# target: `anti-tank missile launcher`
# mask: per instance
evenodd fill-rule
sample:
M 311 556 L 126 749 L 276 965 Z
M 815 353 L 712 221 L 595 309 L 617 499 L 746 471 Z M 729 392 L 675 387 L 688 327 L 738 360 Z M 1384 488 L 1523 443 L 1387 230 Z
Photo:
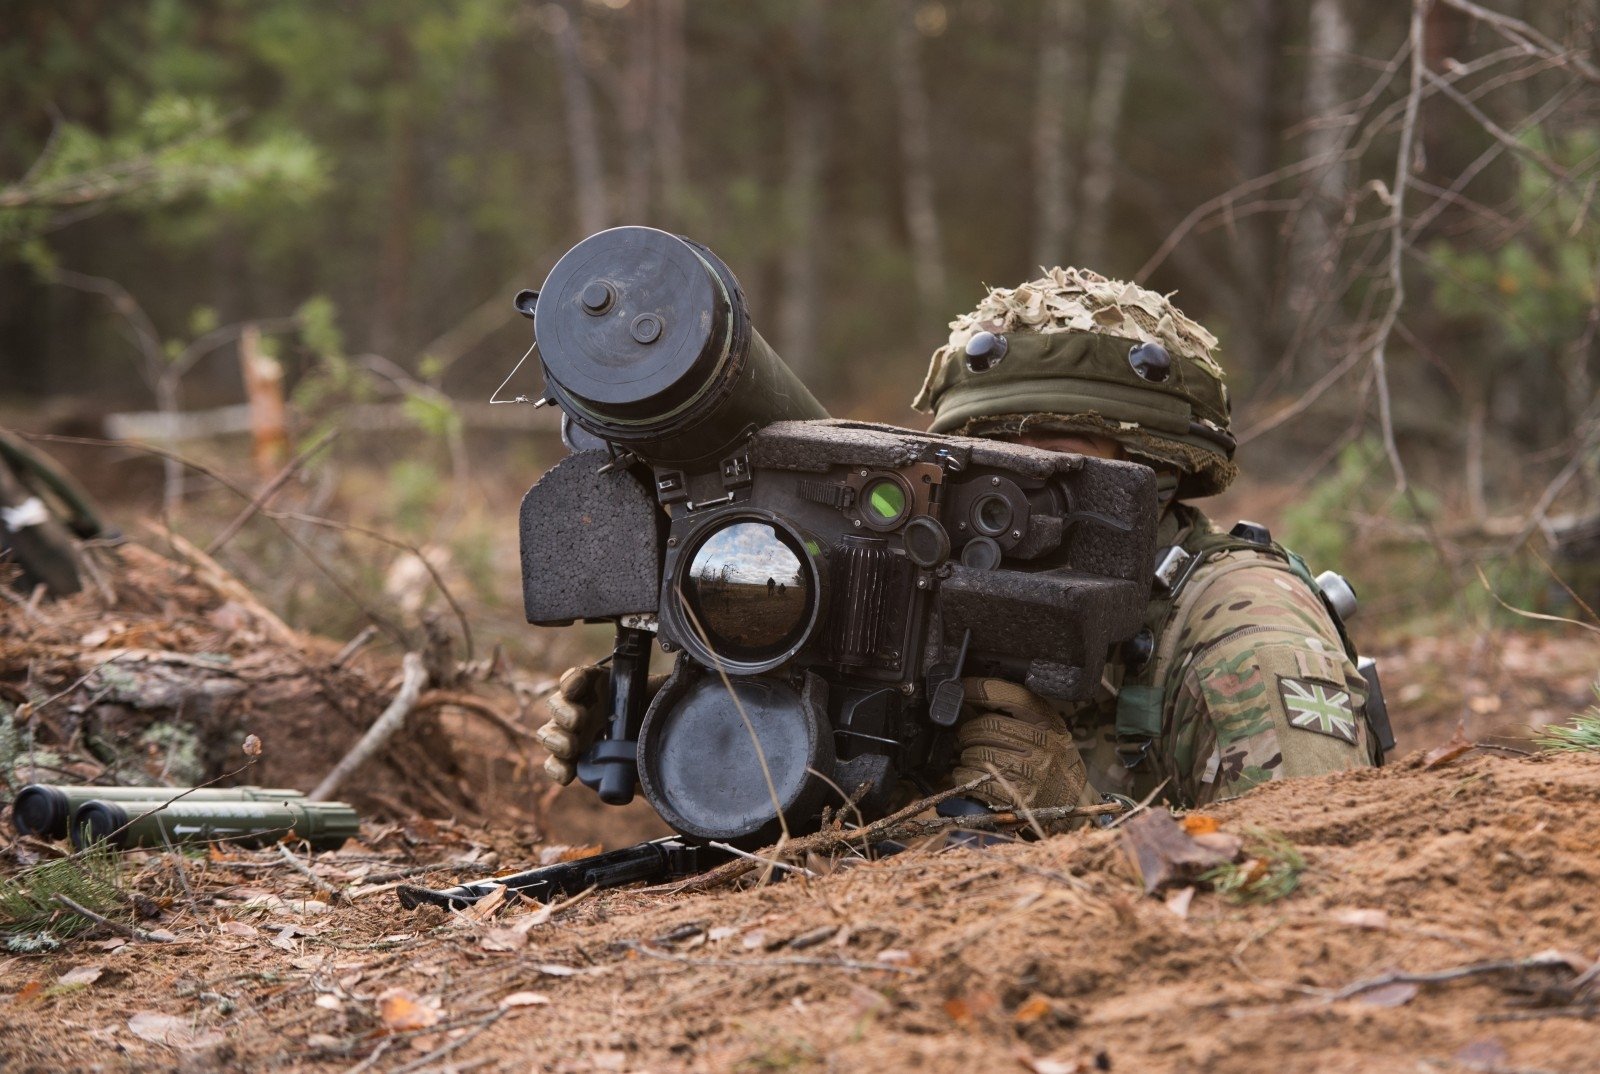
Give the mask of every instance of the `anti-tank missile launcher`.
M 1087 698 L 1098 683 L 1107 648 L 1137 632 L 1145 607 L 1157 512 L 1153 474 L 1145 466 L 830 418 L 751 325 L 738 281 L 708 249 L 654 229 L 629 227 L 593 235 L 561 258 L 540 291 L 520 294 L 517 307 L 534 318 L 548 400 L 560 406 L 571 454 L 530 489 L 520 511 L 525 614 L 531 623 L 616 622 L 608 729 L 579 765 L 579 778 L 611 803 L 627 802 L 638 786 L 667 823 L 688 836 L 750 844 L 814 825 L 822 808 L 853 794 L 866 814 L 884 809 L 899 779 L 935 784 L 950 766 L 962 675 L 1000 674 L 1058 700 Z M 676 661 L 668 683 L 651 698 L 644 696 L 651 636 Z

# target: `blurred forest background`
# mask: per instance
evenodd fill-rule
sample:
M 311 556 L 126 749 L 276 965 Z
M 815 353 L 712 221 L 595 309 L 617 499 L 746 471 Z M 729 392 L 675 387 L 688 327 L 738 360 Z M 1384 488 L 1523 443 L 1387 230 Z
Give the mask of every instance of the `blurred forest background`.
M 486 403 L 530 340 L 510 301 L 590 231 L 641 222 L 703 240 L 741 276 L 762 331 L 836 414 L 920 425 L 907 403 L 948 323 L 984 292 L 1071 262 L 1166 291 L 1221 337 L 1248 483 L 1216 513 L 1265 512 L 1318 566 L 1342 566 L 1387 614 L 1486 612 L 1490 585 L 1511 601 L 1572 613 L 1600 544 L 1600 205 L 1600 6 L 1592 0 L 1299 0 L 391 0 L 381 3 L 292 0 L 9 0 L 0 30 L 0 424 L 105 444 L 37 439 L 128 519 L 153 514 L 212 534 L 291 457 L 294 471 L 231 547 L 229 563 L 292 618 L 335 634 L 416 610 L 430 570 L 468 589 L 511 630 L 516 620 L 514 508 L 522 490 L 559 452 L 548 413 Z M 284 384 L 291 441 L 252 463 L 246 380 Z

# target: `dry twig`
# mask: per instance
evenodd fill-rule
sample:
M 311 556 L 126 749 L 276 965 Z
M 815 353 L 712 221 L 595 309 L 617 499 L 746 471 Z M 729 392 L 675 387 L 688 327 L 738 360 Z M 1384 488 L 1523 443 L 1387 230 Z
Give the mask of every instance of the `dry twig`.
M 1354 982 L 1333 993 L 1329 998 L 1330 1002 L 1348 999 L 1365 992 L 1395 984 L 1425 984 L 1442 983 L 1483 974 L 1540 969 L 1571 968 L 1567 957 L 1555 952 L 1544 952 L 1527 958 L 1491 960 L 1443 970 L 1419 973 L 1393 972 Z
M 130 938 L 141 942 L 162 943 L 174 942 L 172 938 L 112 920 L 82 905 L 64 894 L 56 893 L 53 900 L 76 914 Z
M 286 845 L 279 844 L 277 848 L 279 855 L 297 872 L 308 879 L 316 889 L 328 894 L 334 902 L 345 901 L 346 896 L 343 890 L 319 876 L 306 864 L 300 861 Z
M 428 677 L 421 655 L 409 651 L 403 659 L 401 686 L 394 699 L 362 737 L 307 797 L 312 801 L 327 801 L 353 772 L 372 757 L 399 729 L 415 706 Z
M 710 890 L 734 880 L 760 867 L 768 867 L 780 856 L 814 853 L 824 855 L 846 849 L 861 849 L 877 841 L 913 839 L 953 830 L 991 831 L 1028 825 L 1029 817 L 1014 811 L 915 820 L 916 815 L 950 798 L 966 793 L 993 777 L 986 776 L 913 803 L 891 815 L 858 829 L 830 829 L 794 838 L 746 858 L 740 858 L 683 882 L 646 890 L 673 892 Z M 1043 824 L 1078 818 L 1121 814 L 1126 808 L 1118 802 L 1101 805 L 1050 807 L 1031 810 L 1032 822 Z

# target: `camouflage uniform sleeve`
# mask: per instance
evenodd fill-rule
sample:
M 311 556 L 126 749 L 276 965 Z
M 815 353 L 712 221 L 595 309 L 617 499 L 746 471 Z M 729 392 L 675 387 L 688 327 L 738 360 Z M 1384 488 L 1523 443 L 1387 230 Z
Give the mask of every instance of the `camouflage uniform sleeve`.
M 1217 556 L 1189 583 L 1194 592 L 1168 630 L 1178 630 L 1178 653 L 1166 682 L 1166 759 L 1180 799 L 1195 805 L 1238 794 L 1271 779 L 1319 774 L 1370 765 L 1369 733 L 1364 715 L 1365 682 L 1344 652 L 1336 628 L 1319 596 L 1282 562 L 1261 553 L 1238 551 Z

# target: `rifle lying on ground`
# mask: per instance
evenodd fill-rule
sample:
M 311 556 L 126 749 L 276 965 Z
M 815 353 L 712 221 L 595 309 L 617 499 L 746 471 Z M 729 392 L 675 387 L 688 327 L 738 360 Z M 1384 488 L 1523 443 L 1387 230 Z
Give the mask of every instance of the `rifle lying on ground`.
M 1154 474 L 1147 466 L 831 418 L 752 326 L 737 279 L 706 247 L 653 229 L 627 226 L 590 236 L 558 261 L 541 290 L 519 293 L 516 307 L 534 320 L 545 384 L 541 402 L 560 406 L 569 455 L 532 486 L 521 507 L 523 597 L 528 622 L 546 626 L 603 621 L 615 624 L 607 725 L 578 766 L 578 778 L 609 804 L 626 804 L 638 790 L 682 837 L 512 877 L 522 891 L 555 893 L 571 883 L 654 880 L 699 867 L 711 841 L 748 849 L 817 829 L 824 808 L 852 809 L 868 821 L 886 813 L 902 780 L 926 788 L 941 785 L 952 766 L 964 675 L 1016 680 L 1047 699 L 1086 700 L 1098 685 L 1108 649 L 1140 630 L 1149 592 L 1157 513 Z M 991 335 L 966 358 L 976 372 L 1005 360 L 1005 337 Z M 648 694 L 651 642 L 676 659 L 664 686 Z M 463 902 L 483 883 L 442 893 L 403 890 L 402 900 Z
M 547 902 L 557 898 L 574 896 L 592 888 L 611 888 L 639 882 L 656 883 L 692 876 L 726 860 L 728 853 L 716 848 L 692 844 L 671 836 L 625 848 L 441 890 L 403 884 L 396 890 L 401 905 L 408 910 L 428 903 L 448 909 L 464 909 L 502 886 L 512 893 Z

